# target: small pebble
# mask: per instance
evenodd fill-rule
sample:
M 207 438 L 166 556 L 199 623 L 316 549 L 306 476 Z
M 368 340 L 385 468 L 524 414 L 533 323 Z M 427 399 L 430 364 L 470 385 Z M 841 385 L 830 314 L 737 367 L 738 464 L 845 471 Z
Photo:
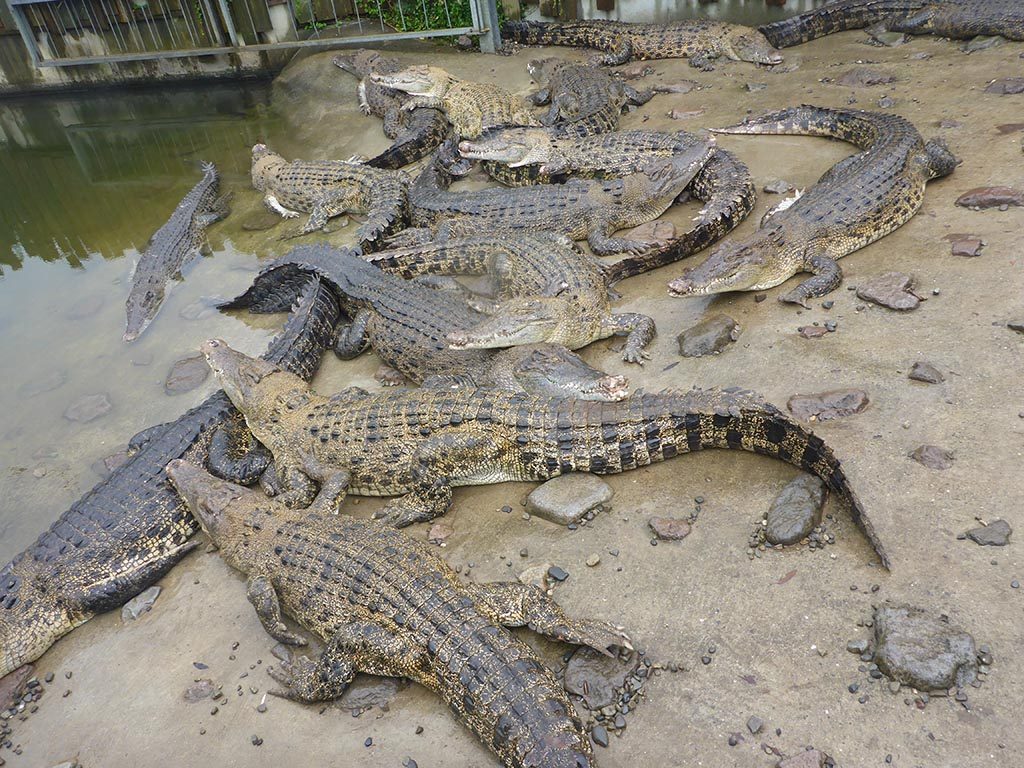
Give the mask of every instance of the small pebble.
M 608 733 L 605 727 L 598 725 L 592 730 L 591 734 L 594 741 L 598 746 L 607 747 L 609 743 Z
M 592 554 L 586 558 L 586 565 L 590 567 L 596 567 L 600 562 L 600 558 L 598 554 Z
M 373 741 L 372 737 L 367 737 L 365 741 L 364 742 L 364 746 L 368 748 L 372 746 L 373 742 Z
M 253 735 L 251 738 L 251 744 L 258 747 L 263 744 L 263 739 L 257 735 Z

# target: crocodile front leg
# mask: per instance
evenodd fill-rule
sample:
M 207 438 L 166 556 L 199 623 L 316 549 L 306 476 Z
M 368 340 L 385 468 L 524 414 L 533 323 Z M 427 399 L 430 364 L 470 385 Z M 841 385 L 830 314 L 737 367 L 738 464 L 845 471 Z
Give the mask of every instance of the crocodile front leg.
M 690 67 L 691 66 L 705 72 L 709 72 L 714 70 L 714 65 L 713 61 L 716 56 L 713 51 L 702 51 L 693 54 L 689 58 Z
M 624 361 L 642 365 L 645 359 L 650 359 L 650 355 L 645 350 L 654 338 L 656 333 L 656 327 L 652 318 L 638 313 L 620 313 L 611 315 L 602 322 L 602 330 L 609 335 L 627 335 L 626 342 L 622 357 Z
M 490 615 L 494 622 L 509 627 L 526 626 L 533 631 L 552 639 L 577 645 L 585 645 L 613 657 L 612 647 L 620 647 L 631 651 L 633 647 L 624 629 L 601 621 L 572 619 L 565 614 L 562 609 L 552 598 L 533 586 L 512 582 L 498 582 L 486 584 L 470 584 L 466 585 L 482 611 Z
M 838 288 L 842 280 L 842 271 L 836 260 L 830 257 L 819 254 L 811 257 L 806 263 L 804 271 L 812 272 L 814 276 L 800 284 L 794 289 L 778 298 L 782 302 L 799 304 L 805 308 L 809 308 L 808 299 L 825 295 Z
M 346 326 L 339 326 L 333 346 L 334 353 L 342 360 L 349 360 L 355 358 L 368 348 L 368 325 L 373 316 L 370 310 L 361 309 L 356 314 L 351 323 Z
M 477 422 L 455 427 L 448 427 L 435 432 L 416 449 L 411 458 L 412 487 L 409 493 L 388 503 L 375 517 L 397 527 L 403 527 L 413 523 L 428 521 L 445 513 L 452 502 L 452 480 L 486 473 L 493 468 L 495 474 L 499 473 L 501 458 L 509 453 L 506 440 L 495 437 L 492 431 Z
M 348 189 L 338 189 L 329 191 L 317 202 L 305 224 L 296 232 L 283 236 L 282 239 L 289 239 L 321 230 L 325 227 L 329 219 L 337 216 L 350 210 L 353 200 L 353 192 Z
M 275 464 L 277 477 L 279 481 L 280 489 L 277 499 L 290 508 L 306 508 L 311 504 L 316 495 L 316 486 L 312 479 L 296 465 L 282 464 L 278 460 Z
M 407 118 L 406 114 L 398 106 L 387 109 L 383 119 L 383 131 L 388 138 L 394 140 L 404 131 Z
M 264 204 L 271 212 L 279 214 L 282 218 L 295 218 L 299 216 L 300 212 L 289 209 L 282 206 L 275 196 L 271 194 L 267 194 L 264 198 Z
M 357 671 L 382 676 L 417 678 L 425 662 L 425 652 L 408 639 L 397 635 L 375 622 L 352 622 L 342 626 L 326 645 L 322 653 L 315 661 L 303 656 L 290 663 L 282 662 L 279 668 L 268 667 L 268 674 L 282 685 L 283 689 L 269 691 L 272 695 L 307 703 L 331 700 L 342 695 Z
M 587 237 L 588 242 L 593 252 L 598 255 L 604 256 L 622 253 L 628 253 L 634 255 L 638 255 L 652 247 L 647 243 L 633 239 L 612 237 L 611 233 L 615 231 L 615 226 L 605 223 L 591 229 Z
M 303 646 L 307 643 L 305 639 L 289 631 L 283 621 L 277 592 L 269 578 L 264 575 L 252 575 L 249 580 L 247 586 L 247 598 L 254 608 L 259 619 L 266 632 L 274 639 L 287 645 Z
M 628 85 L 623 84 L 623 90 L 627 103 L 631 105 L 638 106 L 645 104 L 653 98 L 654 94 L 654 90 L 648 90 L 640 91 Z
M 429 96 L 421 95 L 423 96 L 413 96 L 404 103 L 401 108 L 403 111 L 410 112 L 418 108 L 428 108 L 443 109 L 443 99 L 439 97 Z

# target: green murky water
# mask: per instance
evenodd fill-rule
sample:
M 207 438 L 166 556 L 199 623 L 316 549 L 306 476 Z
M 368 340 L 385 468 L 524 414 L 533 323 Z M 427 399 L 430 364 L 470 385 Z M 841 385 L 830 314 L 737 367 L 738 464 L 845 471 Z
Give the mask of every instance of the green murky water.
M 210 229 L 213 258 L 200 259 L 186 271 L 187 280 L 174 289 L 150 329 L 134 345 L 121 342 L 130 272 L 141 248 L 199 176 L 199 160 L 213 160 L 221 170 L 224 190 L 247 188 L 250 144 L 278 132 L 279 121 L 270 115 L 268 86 L 234 86 L 158 92 L 91 93 L 67 98 L 0 103 L 0 267 L 0 358 L 5 376 L 0 401 L 0 562 L 16 554 L 73 501 L 102 478 L 94 463 L 122 447 L 126 439 L 142 427 L 176 417 L 212 387 L 172 397 L 164 392 L 163 383 L 173 361 L 192 354 L 201 340 L 215 334 L 232 339 L 252 351 L 260 350 L 275 324 L 255 329 L 240 320 L 209 309 L 201 299 L 243 288 L 256 266 L 255 255 L 236 248 L 227 225 Z M 85 424 L 67 419 L 64 412 L 82 396 L 104 394 L 112 406 L 109 412 Z

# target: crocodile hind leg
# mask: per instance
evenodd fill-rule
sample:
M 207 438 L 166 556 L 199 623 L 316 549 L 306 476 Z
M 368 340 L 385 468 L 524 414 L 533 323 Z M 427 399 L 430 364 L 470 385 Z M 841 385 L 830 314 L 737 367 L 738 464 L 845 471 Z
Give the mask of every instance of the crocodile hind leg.
M 497 441 L 492 431 L 480 423 L 465 424 L 441 429 L 425 440 L 415 451 L 410 459 L 412 482 L 410 492 L 388 503 L 375 517 L 397 527 L 403 527 L 416 522 L 425 522 L 445 513 L 451 504 L 453 479 L 467 479 L 478 474 L 499 474 L 501 458 L 508 453 L 506 441 Z
M 128 442 L 126 452 L 130 457 L 142 450 L 145 446 L 174 423 L 172 422 L 166 422 L 161 424 L 155 425 L 144 429 L 134 435 Z
M 813 277 L 801 283 L 794 289 L 779 297 L 782 302 L 798 304 L 808 309 L 807 299 L 825 295 L 838 288 L 842 280 L 842 270 L 835 259 L 820 254 L 811 257 L 806 263 L 805 270 L 813 273 Z
M 644 359 L 650 359 L 650 355 L 644 350 L 654 338 L 656 331 L 655 324 L 652 318 L 638 313 L 621 313 L 613 314 L 606 318 L 602 324 L 602 330 L 609 335 L 627 335 L 623 356 L 624 361 L 643 365 Z
M 300 212 L 289 209 L 282 206 L 275 196 L 269 194 L 264 197 L 264 204 L 270 211 L 279 215 L 284 218 L 295 218 L 299 216 Z
M 555 640 L 578 645 L 585 645 L 609 656 L 614 655 L 612 648 L 619 647 L 632 650 L 630 639 L 623 629 L 601 621 L 573 619 L 567 616 L 553 599 L 533 586 L 512 582 L 497 582 L 486 584 L 465 584 L 467 588 L 482 610 L 490 615 L 496 623 L 509 627 L 526 626 L 533 631 Z
M 423 650 L 405 637 L 398 635 L 375 622 L 352 622 L 343 625 L 330 640 L 316 661 L 303 656 L 290 663 L 282 661 L 280 668 L 268 667 L 268 674 L 284 688 L 270 691 L 272 695 L 308 703 L 335 699 L 342 695 L 357 671 L 381 676 L 418 678 L 425 660 Z
M 628 85 L 623 85 L 623 91 L 628 105 L 639 106 L 645 104 L 653 98 L 654 94 L 654 90 L 648 90 L 640 91 Z
M 288 645 L 302 646 L 308 644 L 305 639 L 289 631 L 284 623 L 277 593 L 270 579 L 264 575 L 252 575 L 249 580 L 247 586 L 247 599 L 252 605 L 266 632 L 274 639 L 281 643 Z
M 272 457 L 269 451 L 252 436 L 242 420 L 238 419 L 220 426 L 214 431 L 208 451 L 207 469 L 218 477 L 242 485 L 253 485 L 272 463 Z
M 348 189 L 336 189 L 328 192 L 317 202 L 305 224 L 295 232 L 282 236 L 282 239 L 289 239 L 322 230 L 330 219 L 346 212 L 350 209 L 353 202 L 353 192 Z
M 361 309 L 356 314 L 351 323 L 346 326 L 339 326 L 333 346 L 334 353 L 342 360 L 349 360 L 355 358 L 368 348 L 367 331 L 372 315 L 370 311 Z
M 593 228 L 586 237 L 593 252 L 598 255 L 604 256 L 622 253 L 637 255 L 651 248 L 650 244 L 642 241 L 625 238 L 617 238 L 610 235 L 617 228 L 609 223 Z
M 690 66 L 705 72 L 709 72 L 714 70 L 714 65 L 713 60 L 716 56 L 711 51 L 701 51 L 690 56 L 689 59 Z

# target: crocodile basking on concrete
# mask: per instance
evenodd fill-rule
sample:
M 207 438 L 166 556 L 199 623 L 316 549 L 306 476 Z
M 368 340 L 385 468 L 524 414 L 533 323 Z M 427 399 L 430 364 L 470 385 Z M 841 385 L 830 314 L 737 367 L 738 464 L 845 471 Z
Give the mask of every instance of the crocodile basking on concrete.
M 326 644 L 316 660 L 303 656 L 267 671 L 283 687 L 271 693 L 301 702 L 325 702 L 341 696 L 357 672 L 409 678 L 437 694 L 455 714 L 508 768 L 594 768 L 591 742 L 561 683 L 528 646 L 504 628 L 525 626 L 551 639 L 590 647 L 609 656 L 614 648 L 633 648 L 622 630 L 604 622 L 572 619 L 547 595 L 535 587 L 514 582 L 465 583 L 431 547 L 378 521 L 294 511 L 259 492 L 221 481 L 182 460 L 167 466 L 169 476 L 228 564 L 248 575 L 247 596 L 268 635 L 278 642 L 302 646 L 307 641 L 290 631 L 282 621 L 287 614 Z
M 411 98 L 402 105 L 402 109 L 407 111 L 423 108 L 431 108 L 443 110 L 454 129 L 460 136 L 472 138 L 479 135 L 485 128 L 500 125 L 536 125 L 536 120 L 519 98 L 500 86 L 458 79 L 445 70 L 437 67 L 417 65 L 392 73 L 373 73 L 370 78 L 376 84 L 410 94 Z
M 554 126 L 559 136 L 580 137 L 617 130 L 622 110 L 627 104 L 639 106 L 652 99 L 653 92 L 640 92 L 598 69 L 556 58 L 530 61 L 528 68 L 532 78 L 542 88 L 530 98 L 536 106 L 549 105 L 548 111 L 539 119 L 544 126 Z
M 445 512 L 452 502 L 452 487 L 510 481 L 539 481 L 573 471 L 613 474 L 658 462 L 682 453 L 713 448 L 739 449 L 772 456 L 816 475 L 845 502 L 887 568 L 888 560 L 833 451 L 819 438 L 753 393 L 739 390 L 693 390 L 685 392 L 638 393 L 617 403 L 594 403 L 571 398 L 539 397 L 494 389 L 394 392 L 353 397 L 345 394 L 329 398 L 313 392 L 305 381 L 269 363 L 238 353 L 217 339 L 204 342 L 201 350 L 257 439 L 272 452 L 283 491 L 280 500 L 294 507 L 310 503 L 319 484 L 318 510 L 336 510 L 347 493 L 372 496 L 400 496 L 386 505 L 380 515 L 398 526 L 431 519 Z
M 932 35 L 956 39 L 964 39 L 979 36 L 1000 36 L 1013 40 L 1024 41 L 1024 4 L 1017 0 L 835 0 L 827 4 L 804 13 L 759 27 L 759 31 L 775 46 L 781 48 L 797 45 L 835 32 L 878 26 L 889 31 L 918 35 Z
M 921 207 L 927 182 L 952 173 L 958 161 L 940 140 L 925 141 L 910 122 L 896 114 L 802 106 L 775 112 L 716 132 L 740 134 L 779 134 L 820 136 L 846 140 L 863 150 L 837 163 L 789 207 L 767 216 L 759 229 L 748 237 L 719 245 L 702 264 L 688 270 L 669 284 L 670 295 L 693 296 L 744 290 L 764 290 L 778 285 L 802 271 L 814 274 L 779 299 L 807 306 L 807 299 L 828 294 L 841 283 L 842 273 L 837 260 L 891 233 L 909 220 Z
M 688 151 L 705 140 L 684 130 L 672 134 L 638 130 L 615 132 L 581 138 L 561 137 L 544 128 L 514 127 L 486 131 L 480 139 L 459 142 L 459 152 L 464 158 L 479 160 L 491 176 L 509 186 L 549 183 L 575 177 L 606 179 L 623 177 L 641 170 L 651 160 L 671 157 Z M 708 247 L 736 227 L 753 210 L 756 194 L 750 171 L 732 154 L 719 148 L 684 191 L 705 203 L 695 225 L 670 243 L 637 256 L 630 256 L 604 268 L 607 282 L 611 283 L 672 263 Z
M 454 153 L 448 142 L 442 144 L 431 163 L 409 189 L 411 226 L 432 230 L 444 237 L 475 235 L 482 231 L 523 229 L 563 234 L 574 239 L 586 238 L 594 254 L 605 255 L 625 252 L 638 253 L 649 249 L 650 243 L 611 236 L 615 231 L 645 223 L 662 215 L 711 157 L 715 149 L 713 140 L 708 140 L 680 154 L 650 162 L 641 171 L 620 179 L 595 180 L 571 179 L 562 184 L 505 189 L 491 188 L 470 192 L 453 192 L 446 190 L 452 179 L 447 169 Z M 423 234 L 413 230 L 403 234 L 401 242 Z
M 427 108 L 405 111 L 400 108 L 409 98 L 406 94 L 381 86 L 370 78 L 375 73 L 387 74 L 399 71 L 402 67 L 397 59 L 384 56 L 378 51 L 360 49 L 354 52 L 338 54 L 332 59 L 335 65 L 360 79 L 358 90 L 360 106 L 364 114 L 382 117 L 384 134 L 393 141 L 392 146 L 365 163 L 373 167 L 395 169 L 405 166 L 427 155 L 442 142 L 448 132 L 448 122 L 442 111 Z
M 591 48 L 607 52 L 599 61 L 606 65 L 621 65 L 632 59 L 637 60 L 676 58 L 688 58 L 692 66 L 706 70 L 712 69 L 714 59 L 723 57 L 735 61 L 743 61 L 774 66 L 784 61 L 782 55 L 756 30 L 745 26 L 707 19 L 693 19 L 659 24 L 637 24 L 614 21 L 592 20 L 569 22 L 507 21 L 502 26 L 502 37 L 517 43 L 531 45 L 555 45 Z
M 369 344 L 388 368 L 385 383 L 395 383 L 393 372 L 427 387 L 437 388 L 493 386 L 542 395 L 571 396 L 596 400 L 615 400 L 628 396 L 628 379 L 596 370 L 560 344 L 522 342 L 522 346 L 506 349 L 454 349 L 447 337 L 460 328 L 472 328 L 489 318 L 469 308 L 462 296 L 452 296 L 443 291 L 384 272 L 350 251 L 342 251 L 323 244 L 298 247 L 263 270 L 246 292 L 223 307 L 262 311 L 264 299 L 270 299 L 269 309 L 274 309 L 279 292 L 274 285 L 282 281 L 290 282 L 296 272 L 314 272 L 334 287 L 344 310 L 353 318 L 351 325 L 340 330 L 335 350 L 345 360 L 356 356 Z M 634 343 L 640 355 L 645 338 L 641 328 Z
M 131 441 L 132 457 L 69 508 L 38 540 L 0 569 L 0 677 L 43 654 L 55 641 L 96 614 L 116 608 L 157 581 L 195 545 L 189 540 L 198 526 L 162 471 L 167 462 L 182 456 L 195 463 L 206 463 L 210 442 L 217 429 L 239 418 L 226 394 L 219 391 L 175 421 L 146 429 Z M 330 290 L 313 280 L 280 335 L 270 346 L 266 357 L 297 374 L 297 381 L 312 377 L 333 335 L 338 309 Z M 249 481 L 257 479 L 251 475 L 237 479 Z
M 286 218 L 298 217 L 300 211 L 311 213 L 309 219 L 295 235 L 302 235 L 322 229 L 331 218 L 347 212 L 365 214 L 367 220 L 357 228 L 358 243 L 367 250 L 375 246 L 379 240 L 396 231 L 403 225 L 406 217 L 408 178 L 403 172 L 376 168 L 357 162 L 324 160 L 318 161 L 286 160 L 263 144 L 253 145 L 251 173 L 253 187 L 265 194 L 264 201 L 268 208 Z
M 213 163 L 202 163 L 203 177 L 181 201 L 166 223 L 152 236 L 139 258 L 132 275 L 132 285 L 126 303 L 126 329 L 123 336 L 124 342 L 131 342 L 140 336 L 156 316 L 172 283 L 181 279 L 181 271 L 187 262 L 197 255 L 205 244 L 205 230 L 211 224 L 227 216 L 227 198 L 218 196 L 219 186 L 219 175 Z

